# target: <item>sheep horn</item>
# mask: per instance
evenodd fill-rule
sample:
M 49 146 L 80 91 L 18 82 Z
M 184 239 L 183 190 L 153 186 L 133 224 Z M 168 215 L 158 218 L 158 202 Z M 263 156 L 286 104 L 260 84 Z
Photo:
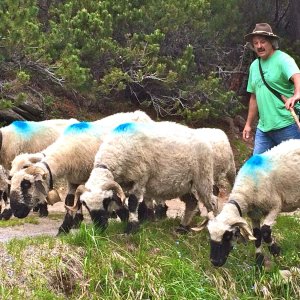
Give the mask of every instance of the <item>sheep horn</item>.
M 246 222 L 242 221 L 240 222 L 238 222 L 232 225 L 233 226 L 238 226 L 241 230 L 240 229 L 241 234 L 243 237 L 253 241 L 257 239 L 253 236 L 253 235 L 249 227 Z
M 113 181 L 110 181 L 106 183 L 102 186 L 103 191 L 104 190 L 112 190 L 116 192 L 120 197 L 123 204 L 124 204 L 126 196 L 125 195 L 122 188 L 121 187 L 117 182 Z
M 207 219 L 206 217 L 201 224 L 197 227 L 192 227 L 191 230 L 197 232 L 201 231 L 205 228 L 209 221 L 208 217 Z
M 81 195 L 86 191 L 87 191 L 87 187 L 86 189 L 85 185 L 81 185 L 79 186 L 78 186 L 75 192 L 74 202 L 73 206 L 71 206 L 65 205 L 65 207 L 69 210 L 73 212 L 77 212 L 78 208 L 78 202 Z

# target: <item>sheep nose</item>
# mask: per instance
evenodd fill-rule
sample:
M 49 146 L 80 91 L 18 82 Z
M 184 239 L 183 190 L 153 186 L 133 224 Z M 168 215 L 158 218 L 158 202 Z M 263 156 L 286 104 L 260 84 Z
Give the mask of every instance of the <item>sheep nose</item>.
M 11 208 L 13 213 L 15 217 L 22 218 L 26 217 L 29 213 L 31 209 L 28 205 L 25 204 L 18 201 L 17 200 L 17 194 L 14 192 L 11 193 L 10 202 Z
M 220 267 L 224 265 L 225 261 L 220 259 L 212 259 L 211 257 L 211 263 L 216 267 Z
M 29 214 L 30 210 L 30 208 L 26 205 L 22 203 L 15 203 L 11 202 L 12 211 L 15 217 L 20 218 L 24 218 Z

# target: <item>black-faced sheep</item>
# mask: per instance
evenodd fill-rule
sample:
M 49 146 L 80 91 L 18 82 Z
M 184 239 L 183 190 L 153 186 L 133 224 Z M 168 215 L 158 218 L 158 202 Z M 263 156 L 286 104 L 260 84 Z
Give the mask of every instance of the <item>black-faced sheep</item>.
M 122 122 L 133 121 L 152 122 L 148 115 L 141 111 L 137 111 L 130 113 L 121 113 L 115 114 L 94 122 L 81 122 L 73 124 L 66 129 L 63 135 L 42 152 L 45 156 L 41 161 L 29 167 L 14 174 L 11 180 L 11 205 L 13 212 L 16 217 L 22 218 L 27 216 L 31 208 L 37 204 L 38 199 L 43 199 L 47 198 L 49 202 L 54 203 L 60 200 L 58 194 L 53 188 L 53 184 L 56 178 L 65 178 L 68 183 L 68 193 L 65 202 L 68 206 L 73 205 L 75 191 L 78 185 L 85 183 L 89 176 L 93 166 L 95 155 L 106 134 L 113 128 Z M 77 214 L 73 218 L 73 213 L 68 210 L 63 223 L 59 228 L 59 232 L 68 232 L 75 222 L 82 220 L 82 213 Z
M 256 252 L 256 261 L 258 265 L 262 265 L 264 258 L 262 251 L 262 241 L 268 244 L 270 252 L 274 255 L 278 255 L 281 252 L 279 247 L 271 236 L 271 229 L 279 213 L 293 211 L 300 207 L 300 140 L 289 140 L 262 154 L 253 156 L 243 165 L 238 174 L 228 201 L 224 206 L 220 214 L 213 218 L 208 223 L 208 230 L 210 234 L 211 244 L 210 259 L 214 266 L 221 266 L 225 263 L 232 248 L 232 242 L 239 233 L 250 240 L 255 240 Z M 245 215 L 249 217 L 252 223 L 253 229 L 253 234 L 245 218 Z
M 128 195 L 129 221 L 126 232 L 136 231 L 138 225 L 137 213 L 138 203 L 144 199 L 146 202 L 154 199 L 159 202 L 192 193 L 198 202 L 202 202 L 210 212 L 213 208 L 215 198 L 213 194 L 213 160 L 212 149 L 209 143 L 195 135 L 195 131 L 176 123 L 168 122 L 140 124 L 132 122 L 120 125 L 107 137 L 100 147 L 95 160 L 95 165 L 90 177 L 84 188 L 80 187 L 80 200 L 88 209 L 94 222 L 103 227 L 107 227 L 109 205 L 113 202 L 117 205 L 116 194 L 120 193 L 120 186 Z M 191 218 L 186 214 L 182 221 L 182 226 L 188 226 Z M 125 199 L 118 199 L 122 202 Z
M 38 122 L 30 121 L 15 121 L 9 125 L 1 128 L 0 131 L 0 163 L 6 170 L 10 170 L 11 166 L 11 163 L 15 157 L 21 153 L 30 152 L 37 152 L 44 149 L 55 141 L 62 133 L 67 126 L 76 122 L 76 119 L 53 119 Z M 11 211 L 9 202 L 5 202 L 5 207 L 2 213 L 2 217 L 8 220 L 11 216 Z M 40 216 L 44 216 L 48 215 L 47 204 L 40 204 Z
M 214 178 L 214 195 L 218 196 L 220 187 L 232 188 L 236 175 L 236 171 L 233 152 L 228 138 L 225 132 L 220 129 L 214 128 L 200 128 L 198 129 L 194 129 L 198 137 L 208 142 L 212 146 Z M 181 197 L 181 199 L 185 204 L 186 207 L 185 212 L 185 219 L 191 219 L 199 207 L 197 201 L 192 194 L 188 194 Z M 148 214 L 153 218 L 154 213 L 148 208 L 146 203 L 139 208 L 139 218 L 143 220 L 148 218 Z M 166 216 L 167 209 L 165 203 L 157 203 L 155 206 L 155 215 L 161 218 Z M 189 226 L 185 227 L 181 225 L 176 231 L 185 233 L 190 230 Z M 186 130 L 186 126 L 182 126 L 182 130 Z M 161 123 L 167 123 L 166 121 Z M 190 223 L 188 220 L 186 223 Z

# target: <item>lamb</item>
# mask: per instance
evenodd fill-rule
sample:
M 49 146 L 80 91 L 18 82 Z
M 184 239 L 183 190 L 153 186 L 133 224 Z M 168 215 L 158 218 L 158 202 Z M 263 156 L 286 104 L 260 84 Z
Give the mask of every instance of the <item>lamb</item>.
M 159 202 L 176 197 L 180 197 L 189 193 L 193 194 L 197 201 L 202 201 L 208 210 L 213 210 L 214 201 L 213 192 L 213 158 L 211 145 L 201 138 L 197 137 L 194 130 L 172 122 L 150 123 L 145 124 L 132 122 L 123 124 L 114 129 L 110 136 L 102 143 L 96 156 L 94 168 L 85 186 L 79 187 L 77 192 L 81 202 L 86 206 L 94 222 L 103 228 L 107 227 L 109 206 L 118 207 L 118 204 L 124 202 L 125 195 L 124 190 L 129 196 L 128 200 L 129 220 L 126 230 L 127 233 L 136 231 L 139 225 L 137 215 L 138 203 L 143 200 L 147 202 L 153 199 Z M 182 222 L 182 226 L 188 226 L 190 221 L 190 215 L 186 214 Z
M 11 167 L 11 163 L 16 156 L 24 152 L 37 152 L 42 150 L 55 141 L 67 126 L 78 121 L 75 119 L 54 119 L 37 122 L 31 121 L 15 121 L 9 125 L 1 128 L 0 131 L 0 164 L 8 171 Z M 11 216 L 11 212 L 8 201 L 6 201 L 5 208 L 2 213 L 2 217 L 8 220 Z M 47 206 L 46 204 L 40 206 L 40 216 L 44 216 L 48 215 Z
M 69 206 L 73 204 L 75 191 L 78 185 L 83 184 L 88 178 L 93 167 L 94 158 L 101 143 L 107 133 L 113 128 L 122 122 L 133 121 L 152 122 L 149 116 L 141 111 L 137 111 L 130 113 L 121 113 L 115 114 L 94 122 L 81 122 L 73 124 L 66 128 L 63 135 L 42 152 L 45 156 L 41 161 L 25 169 L 21 170 L 14 174 L 11 180 L 11 191 L 10 195 L 12 211 L 16 217 L 23 218 L 27 216 L 31 208 L 36 205 L 39 199 L 47 199 L 51 204 L 61 200 L 53 185 L 56 178 L 64 177 L 68 183 L 68 193 L 65 200 L 65 204 Z M 67 210 L 65 218 L 59 229 L 59 233 L 67 233 L 76 222 L 80 222 L 83 218 L 81 212 L 74 217 L 72 211 Z
M 256 263 L 261 267 L 265 259 L 262 253 L 262 242 L 267 243 L 270 252 L 275 256 L 280 254 L 280 248 L 271 236 L 272 228 L 275 222 L 276 218 L 280 212 L 291 212 L 300 207 L 300 140 L 288 140 L 262 154 L 252 156 L 242 167 L 238 174 L 228 201 L 224 206 L 220 214 L 208 221 L 207 225 L 211 240 L 210 258 L 213 265 L 217 266 L 221 266 L 225 263 L 232 248 L 232 241 L 241 233 L 246 239 L 255 240 L 256 254 Z M 250 219 L 253 227 L 253 235 L 247 222 L 244 218 L 247 214 Z

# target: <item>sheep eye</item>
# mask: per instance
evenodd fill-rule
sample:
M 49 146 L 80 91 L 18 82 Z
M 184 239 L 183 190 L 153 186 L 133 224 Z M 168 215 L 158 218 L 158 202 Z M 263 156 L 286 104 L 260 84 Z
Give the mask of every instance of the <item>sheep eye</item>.
M 231 240 L 233 236 L 233 232 L 231 231 L 225 231 L 224 235 L 223 236 L 223 241 L 230 241 Z
M 24 165 L 23 168 L 24 169 L 28 168 L 29 166 L 28 165 Z
M 26 180 L 23 180 L 21 183 L 21 188 L 24 189 L 28 189 L 32 186 L 31 185 L 30 181 Z

